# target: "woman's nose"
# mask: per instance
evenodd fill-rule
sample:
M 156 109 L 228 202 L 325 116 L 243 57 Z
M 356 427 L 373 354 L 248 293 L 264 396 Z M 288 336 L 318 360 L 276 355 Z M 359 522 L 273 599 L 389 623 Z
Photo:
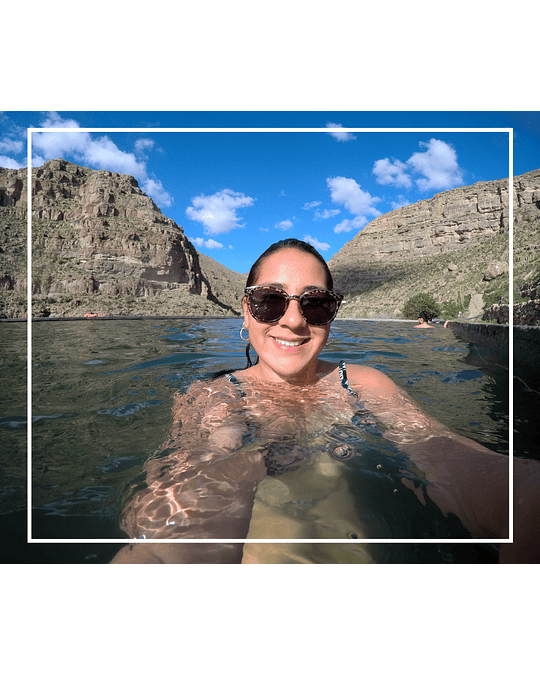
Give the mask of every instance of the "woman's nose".
M 287 309 L 280 321 L 281 325 L 286 325 L 289 329 L 294 328 L 303 327 L 306 323 L 304 318 L 300 311 L 300 307 L 299 300 L 295 298 L 290 298 Z

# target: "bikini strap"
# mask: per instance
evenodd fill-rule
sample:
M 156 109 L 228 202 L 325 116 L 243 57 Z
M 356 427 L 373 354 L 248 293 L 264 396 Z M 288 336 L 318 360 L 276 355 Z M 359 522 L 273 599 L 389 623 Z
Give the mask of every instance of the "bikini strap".
M 246 395 L 244 391 L 242 391 L 240 383 L 235 376 L 230 373 L 229 373 L 225 375 L 226 379 L 236 386 L 238 389 L 242 397 L 245 397 Z
M 344 388 L 352 395 L 358 399 L 357 393 L 353 391 L 349 385 L 347 375 L 345 362 L 342 360 L 339 364 L 339 374 L 342 386 Z

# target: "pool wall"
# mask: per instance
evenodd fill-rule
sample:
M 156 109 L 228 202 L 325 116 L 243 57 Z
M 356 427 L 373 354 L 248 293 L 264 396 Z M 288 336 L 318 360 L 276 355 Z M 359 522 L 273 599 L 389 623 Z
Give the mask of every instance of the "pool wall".
M 522 379 L 530 388 L 538 390 L 540 386 L 540 326 L 520 326 L 513 326 L 513 361 L 514 375 Z M 447 326 L 453 330 L 454 334 L 472 342 L 476 345 L 481 355 L 488 359 L 508 362 L 509 356 L 509 326 L 496 324 L 478 324 L 459 322 L 449 322 Z

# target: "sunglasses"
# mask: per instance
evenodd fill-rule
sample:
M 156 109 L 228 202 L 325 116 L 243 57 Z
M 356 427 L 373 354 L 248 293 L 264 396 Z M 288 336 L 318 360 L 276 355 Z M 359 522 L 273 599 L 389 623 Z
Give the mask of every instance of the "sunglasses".
M 291 299 L 298 300 L 301 314 L 308 324 L 316 326 L 326 325 L 334 319 L 341 303 L 343 296 L 328 290 L 310 290 L 303 293 L 299 296 L 295 295 L 289 295 L 283 290 L 270 286 L 253 286 L 245 288 L 245 295 L 247 299 L 249 311 L 256 320 L 263 323 L 274 323 L 283 317 L 286 312 Z

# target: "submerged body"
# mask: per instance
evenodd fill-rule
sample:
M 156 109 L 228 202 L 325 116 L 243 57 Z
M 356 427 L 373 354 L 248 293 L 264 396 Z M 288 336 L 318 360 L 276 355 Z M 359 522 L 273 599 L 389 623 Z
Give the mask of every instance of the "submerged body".
M 224 378 L 195 384 L 175 401 L 173 432 L 162 457 L 147 462 L 147 488 L 136 493 L 125 511 L 123 526 L 129 537 L 141 539 L 321 539 L 321 544 L 139 544 L 133 562 L 150 562 L 155 554 L 161 562 L 306 562 L 316 554 L 330 563 L 337 550 L 323 539 L 360 539 L 381 536 L 370 529 L 370 523 L 357 508 L 347 477 L 348 464 L 358 452 L 359 442 L 400 459 L 389 490 L 396 490 L 396 484 L 424 504 L 431 499 L 445 516 L 453 513 L 473 536 L 483 538 L 506 538 L 508 534 L 508 458 L 450 431 L 427 415 L 402 391 L 377 370 L 364 366 L 347 366 L 349 390 L 344 387 L 338 366 L 322 361 L 321 377 L 313 384 L 301 386 L 263 382 L 249 377 L 250 369 L 235 373 L 233 382 Z M 359 544 L 346 544 L 338 552 L 350 562 L 372 562 L 368 551 Z M 373 463 L 367 470 L 383 473 L 387 468 Z
M 263 504 L 278 508 L 289 502 L 318 505 L 343 486 L 341 457 L 353 455 L 352 444 L 346 447 L 338 434 L 360 410 L 357 403 L 348 392 L 326 379 L 306 387 L 285 387 L 272 383 L 261 384 L 244 378 L 241 382 L 221 378 L 208 383 L 195 383 L 185 395 L 178 396 L 174 409 L 175 430 L 168 446 L 166 459 L 151 460 L 147 466 L 149 489 L 138 493 L 129 506 L 124 528 L 132 537 L 163 538 L 190 536 L 222 538 L 224 530 L 215 520 L 245 504 L 247 521 L 242 527 L 236 517 L 236 536 L 248 537 L 247 527 L 253 528 L 253 513 L 248 513 L 255 489 L 256 510 L 259 515 Z M 299 520 L 290 534 L 293 519 L 289 519 L 289 535 L 280 534 L 279 538 L 346 537 L 348 532 L 338 528 L 323 532 L 329 525 L 314 517 L 313 509 L 308 520 Z M 201 472 L 213 477 L 206 487 L 201 486 Z M 351 431 L 361 435 L 361 428 L 352 426 Z M 370 425 L 368 418 L 357 423 Z M 268 533 L 260 538 L 275 538 Z M 162 494 L 162 503 L 155 497 Z M 260 517 L 257 531 L 261 531 Z
M 454 514 L 473 537 L 505 539 L 509 533 L 508 512 L 509 460 L 448 429 L 424 413 L 401 388 L 379 370 L 364 365 L 349 365 L 346 372 L 339 365 L 319 358 L 341 298 L 333 292 L 330 272 L 318 253 L 297 240 L 287 240 L 267 250 L 250 271 L 244 301 L 244 324 L 258 357 L 257 363 L 226 378 L 196 383 L 175 401 L 172 440 L 164 451 L 166 456 L 148 461 L 146 487 L 135 494 L 126 507 L 123 527 L 131 538 L 176 540 L 172 543 L 133 544 L 121 550 L 112 562 L 131 563 L 221 563 L 293 561 L 297 553 L 293 545 L 292 560 L 267 560 L 268 547 L 237 543 L 182 544 L 181 539 L 310 538 L 369 538 L 369 522 L 355 506 L 343 460 L 352 447 L 340 432 L 345 428 L 376 444 L 384 438 L 386 452 L 398 457 L 397 483 L 421 502 L 433 501 L 444 515 Z M 540 499 L 530 489 L 519 513 L 524 513 L 523 535 L 527 540 L 533 530 L 525 512 Z M 523 543 L 523 557 L 539 556 L 537 541 Z M 532 472 L 521 463 L 515 473 L 530 476 Z M 355 562 L 369 562 L 369 555 L 361 550 Z M 540 484 L 536 465 L 533 485 Z

